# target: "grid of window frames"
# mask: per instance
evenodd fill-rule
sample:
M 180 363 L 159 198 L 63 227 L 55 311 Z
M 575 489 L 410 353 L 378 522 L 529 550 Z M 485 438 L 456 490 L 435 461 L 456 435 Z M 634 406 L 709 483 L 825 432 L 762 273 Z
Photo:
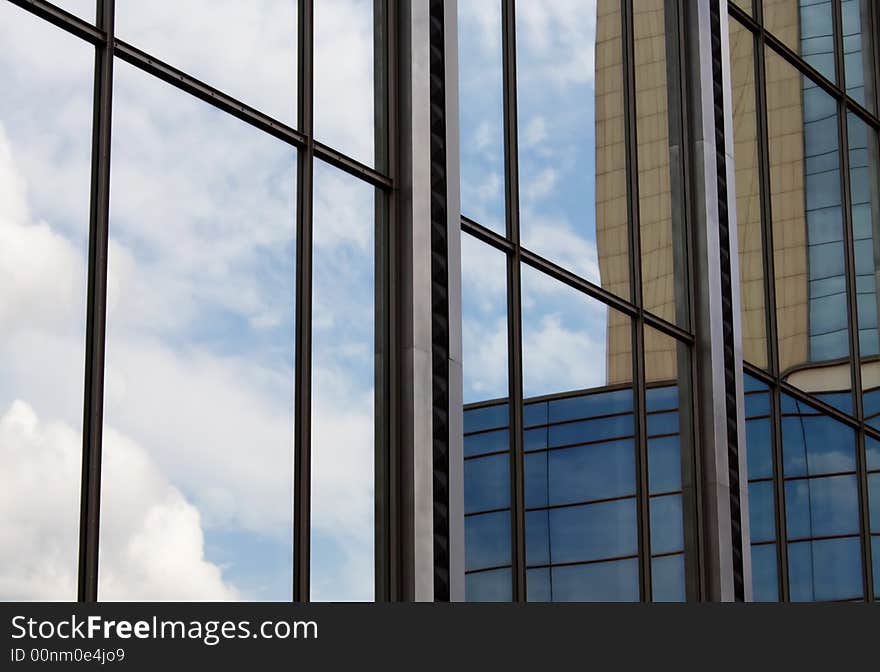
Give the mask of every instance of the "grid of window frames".
M 458 0 L 461 151 L 466 597 L 475 601 L 673 601 L 699 598 L 695 551 L 686 549 L 685 529 L 695 530 L 693 438 L 689 258 L 681 185 L 680 7 L 675 0 L 603 0 L 593 3 Z
M 0 450 L 4 459 L 0 598 L 20 600 L 362 600 L 374 599 L 374 471 L 377 429 L 387 388 L 373 361 L 387 330 L 378 298 L 387 293 L 387 201 L 395 184 L 389 160 L 388 7 L 384 0 L 161 1 L 113 0 L 1 0 L 0 5 L 0 248 L 0 310 L 5 324 L 0 342 Z
M 876 599 L 880 562 L 878 538 L 880 495 L 877 446 L 878 330 L 878 183 L 877 53 L 878 15 L 876 3 L 864 0 L 738 0 L 728 3 L 740 263 L 750 517 L 754 595 L 759 601 L 860 601 Z

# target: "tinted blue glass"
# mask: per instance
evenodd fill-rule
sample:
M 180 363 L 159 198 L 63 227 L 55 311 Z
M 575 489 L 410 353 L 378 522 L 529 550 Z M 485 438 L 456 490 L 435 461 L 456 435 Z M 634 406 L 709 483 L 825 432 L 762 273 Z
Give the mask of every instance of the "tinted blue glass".
M 835 76 L 834 53 L 831 11 L 831 1 L 800 0 L 799 16 L 800 22 L 801 54 L 807 62 L 827 77 L 833 80 Z
M 855 469 L 855 437 L 852 429 L 826 416 L 812 415 L 808 416 L 783 416 L 782 423 L 784 467 L 785 477 L 849 471 Z
M 646 392 L 646 409 L 648 412 L 664 410 L 677 410 L 678 406 L 678 387 L 674 385 L 668 385 L 664 386 L 647 388 Z
M 759 420 L 750 420 L 746 422 L 746 445 L 748 469 L 748 475 L 749 479 L 770 477 L 773 473 L 773 464 L 770 419 L 761 419 Z
M 528 566 L 550 564 L 551 560 L 548 523 L 549 525 L 549 518 L 548 510 L 526 512 L 526 562 Z
M 752 542 L 773 541 L 775 537 L 774 483 L 770 481 L 764 481 L 749 484 L 749 493 L 750 533 Z
M 635 559 L 560 567 L 552 567 L 552 599 L 557 602 L 574 601 L 592 602 L 635 601 L 639 600 L 638 575 L 638 565 Z
M 870 528 L 872 533 L 880 533 L 880 474 L 868 474 L 868 480 L 870 515 Z
M 872 550 L 873 576 L 874 586 L 880 586 L 880 536 L 875 536 L 871 538 Z M 875 587 L 875 600 L 880 600 L 880 592 Z
M 790 481 L 785 484 L 787 534 L 789 539 L 799 539 L 811 537 L 857 533 L 859 526 L 857 479 L 855 475 Z
M 549 422 L 553 423 L 571 420 L 592 418 L 598 416 L 629 412 L 633 411 L 632 391 L 629 387 L 625 389 L 595 393 L 555 400 L 549 402 Z
M 654 602 L 680 602 L 685 601 L 684 556 L 682 554 L 653 558 L 651 562 L 652 598 Z
M 526 574 L 527 590 L 527 601 L 532 602 L 550 602 L 552 598 L 551 591 L 550 568 L 539 568 L 537 569 L 529 569 Z
M 635 450 L 632 440 L 626 440 L 594 444 L 573 448 L 553 450 L 548 452 L 549 472 L 549 497 L 551 505 L 565 504 L 624 496 L 635 493 Z
M 683 550 L 683 533 L 682 500 L 681 495 L 668 495 L 670 496 L 651 497 L 649 501 L 650 511 L 650 533 L 651 550 L 652 554 L 668 553 Z
M 880 470 L 880 442 L 870 437 L 866 437 L 865 440 L 867 463 L 867 468 L 870 470 Z
M 654 413 L 647 415 L 647 432 L 648 436 L 652 436 L 678 433 L 679 429 L 679 415 L 677 411 L 669 411 L 671 412 Z
M 510 512 L 498 512 L 465 517 L 465 540 L 466 570 L 480 569 L 490 567 L 502 566 L 510 563 L 511 559 L 510 524 Z
M 866 418 L 873 416 L 880 415 L 880 389 L 875 388 L 871 390 L 866 390 L 863 395 L 863 409 Z
M 744 372 L 743 381 L 745 392 L 749 392 L 761 390 L 767 391 L 767 385 L 758 379 Z
M 776 544 L 768 544 L 751 547 L 753 599 L 757 602 L 777 602 L 779 598 L 777 571 Z
M 550 510 L 550 540 L 553 561 L 559 563 L 595 560 L 606 558 L 633 555 L 637 553 L 636 507 L 633 499 Z
M 526 430 L 524 432 L 524 450 L 527 451 L 539 450 L 547 447 L 547 437 L 548 431 L 547 427 L 541 427 L 541 428 Z
M 537 403 L 525 404 L 523 416 L 524 427 L 530 427 L 538 425 L 543 425 L 547 424 L 548 420 L 547 402 L 539 402 Z
M 524 456 L 525 481 L 524 493 L 525 505 L 528 508 L 548 506 L 548 473 L 547 466 L 548 456 L 547 452 L 543 451 L 538 453 L 532 453 Z
M 508 430 L 503 430 L 493 431 L 470 435 L 464 437 L 464 456 L 469 457 L 494 452 L 508 450 L 509 445 Z
M 475 409 L 471 409 L 464 411 L 464 433 L 468 433 L 507 426 L 509 423 L 508 408 L 507 404 L 499 404 L 497 405 L 484 407 Z
M 464 497 L 465 513 L 469 513 L 509 507 L 510 501 L 509 491 L 510 485 L 509 459 L 508 454 L 501 454 L 491 456 L 465 460 L 464 465 Z
M 827 392 L 823 393 L 817 392 L 812 393 L 812 396 L 848 414 L 853 414 L 852 397 L 851 392 L 846 391 L 842 392 Z M 842 332 L 837 332 L 832 338 L 838 339 L 842 339 L 847 336 Z M 803 404 L 802 408 L 807 408 Z
M 549 429 L 549 447 L 571 445 L 608 439 L 627 437 L 634 434 L 632 414 L 622 415 L 557 425 L 551 425 Z
M 512 598 L 512 581 L 511 570 L 509 568 L 466 574 L 465 578 L 466 600 L 470 602 L 510 602 Z
M 790 591 L 791 601 L 836 600 L 862 597 L 862 580 L 860 543 L 858 537 L 817 541 L 790 543 L 788 549 Z
M 770 409 L 769 394 L 764 391 L 759 393 L 752 393 L 744 395 L 745 409 L 745 415 L 747 419 L 752 417 L 761 416 L 766 416 L 770 414 Z
M 648 454 L 649 488 L 650 493 L 655 493 L 675 491 L 681 489 L 681 468 L 680 439 L 678 435 L 648 439 Z
M 865 85 L 866 81 L 870 82 L 873 76 L 873 69 L 870 64 L 871 48 L 871 15 L 870 6 L 873 0 L 842 0 L 842 22 L 843 34 L 845 74 L 847 93 L 861 104 L 873 109 L 872 95 L 866 95 Z

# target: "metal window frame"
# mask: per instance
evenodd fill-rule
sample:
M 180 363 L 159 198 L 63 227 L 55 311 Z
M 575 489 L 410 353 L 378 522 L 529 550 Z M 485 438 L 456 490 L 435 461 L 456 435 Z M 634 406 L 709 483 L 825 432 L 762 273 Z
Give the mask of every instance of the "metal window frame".
M 865 444 L 866 438 L 880 439 L 880 432 L 865 423 L 861 379 L 861 363 L 855 284 L 855 265 L 849 164 L 848 115 L 853 114 L 877 134 L 880 129 L 880 116 L 850 97 L 846 90 L 842 27 L 842 0 L 831 0 L 836 83 L 826 78 L 763 25 L 763 0 L 754 0 L 752 15 L 729 1 L 728 16 L 753 36 L 762 232 L 766 336 L 768 366 L 766 370 L 744 361 L 744 371 L 767 385 L 771 402 L 771 432 L 774 468 L 778 595 L 782 602 L 791 600 L 788 570 L 788 538 L 786 526 L 785 478 L 783 471 L 781 416 L 781 399 L 784 394 L 810 406 L 822 414 L 855 430 L 859 507 L 859 536 L 862 548 L 863 598 L 869 602 L 877 598 L 873 575 Z M 765 55 L 768 51 L 783 60 L 799 74 L 806 77 L 834 100 L 838 122 L 838 145 L 844 244 L 845 279 L 847 292 L 847 320 L 851 390 L 854 413 L 849 415 L 784 381 L 779 366 L 776 311 L 773 238 Z M 874 31 L 873 50 L 874 78 L 880 73 L 880 55 L 876 39 L 880 32 L 880 13 L 874 3 L 872 21 Z M 873 87 L 874 109 L 879 111 L 878 87 Z

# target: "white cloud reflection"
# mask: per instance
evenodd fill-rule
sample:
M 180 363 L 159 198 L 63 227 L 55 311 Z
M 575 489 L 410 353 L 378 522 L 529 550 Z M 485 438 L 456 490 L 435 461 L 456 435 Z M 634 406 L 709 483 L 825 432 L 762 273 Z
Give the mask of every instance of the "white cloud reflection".
M 291 584 L 295 154 L 290 147 L 118 62 L 115 85 L 104 466 L 99 597 L 103 599 L 289 599 Z M 3 453 L 0 595 L 6 599 L 72 599 L 75 595 L 80 463 L 86 252 L 93 50 L 87 45 L 5 3 L 0 8 L 0 81 L 10 93 L 0 104 L 0 316 L 5 321 L 0 341 L 0 449 Z M 372 298 L 316 297 L 315 326 L 327 356 L 314 362 L 315 387 L 323 392 L 314 405 L 316 482 L 313 506 L 315 599 L 362 599 L 372 591 L 372 339 Z M 150 3 L 126 3 L 119 8 L 121 36 L 245 99 L 285 118 L 295 106 L 295 61 L 291 1 L 244 8 L 241 3 L 199 3 L 214 38 L 188 39 L 185 31 L 204 28 Z M 322 222 L 320 242 L 330 258 L 353 273 L 372 272 L 372 187 L 356 193 L 331 169 L 314 206 Z M 323 116 L 324 139 L 338 140 L 365 162 L 372 157 L 372 112 L 351 115 L 365 89 L 372 101 L 372 58 L 339 58 L 320 45 L 325 70 L 336 74 L 324 95 L 339 111 Z M 337 1 L 336 40 L 373 51 L 361 0 L 351 0 L 354 13 Z M 37 488 L 31 475 L 46 472 L 48 481 Z

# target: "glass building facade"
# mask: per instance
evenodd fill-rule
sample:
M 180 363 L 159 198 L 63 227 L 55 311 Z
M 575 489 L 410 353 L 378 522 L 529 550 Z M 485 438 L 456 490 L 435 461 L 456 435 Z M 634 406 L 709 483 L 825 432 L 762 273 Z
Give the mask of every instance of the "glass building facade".
M 880 212 L 878 64 L 879 7 L 870 0 L 274 0 L 270 1 L 0 0 L 0 384 L 0 600 L 530 601 L 873 601 L 880 581 Z

